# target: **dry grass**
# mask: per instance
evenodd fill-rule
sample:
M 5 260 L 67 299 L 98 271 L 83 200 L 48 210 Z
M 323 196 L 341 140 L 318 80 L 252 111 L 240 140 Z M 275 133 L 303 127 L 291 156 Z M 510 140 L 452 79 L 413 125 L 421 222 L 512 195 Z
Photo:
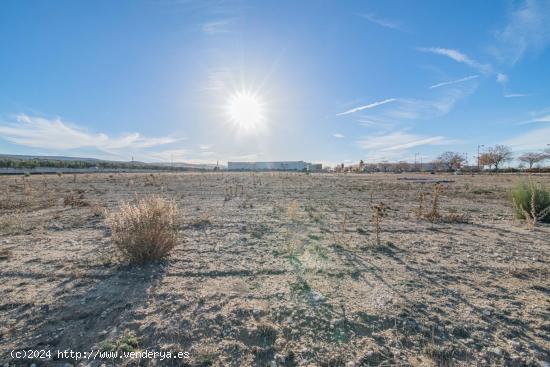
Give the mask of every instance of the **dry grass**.
M 425 216 L 429 221 L 435 222 L 441 218 L 441 216 L 439 212 L 439 198 L 441 193 L 443 189 L 442 185 L 438 183 L 437 183 L 433 185 L 431 201 L 431 206 L 430 210 Z
M 0 249 L 0 260 L 7 260 L 11 255 L 11 251 L 8 249 Z
M 69 194 L 65 196 L 63 200 L 63 204 L 66 206 L 77 207 L 81 207 L 90 206 L 89 202 L 86 201 L 84 197 L 84 193 L 74 192 L 70 192 Z
M 379 247 L 381 243 L 380 239 L 381 225 L 381 221 L 383 217 L 387 215 L 386 211 L 388 208 L 385 204 L 381 202 L 381 203 L 372 206 L 373 212 L 373 221 L 375 229 L 375 237 L 376 243 Z
M 295 200 L 293 200 L 288 207 L 287 210 L 288 217 L 293 221 L 296 221 L 298 218 L 299 203 Z
M 133 264 L 140 264 L 167 257 L 177 243 L 177 229 L 176 225 L 177 207 L 174 201 L 155 196 L 150 196 L 138 200 L 135 204 L 129 203 L 123 203 L 118 211 L 110 213 L 107 218 L 107 224 L 112 228 L 112 240 L 123 256 Z

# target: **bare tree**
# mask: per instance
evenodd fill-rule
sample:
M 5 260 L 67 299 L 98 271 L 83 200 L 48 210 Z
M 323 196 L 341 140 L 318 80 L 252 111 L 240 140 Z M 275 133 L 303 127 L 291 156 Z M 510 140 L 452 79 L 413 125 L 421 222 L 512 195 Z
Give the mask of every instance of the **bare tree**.
M 534 164 L 538 163 L 546 159 L 547 158 L 545 154 L 543 153 L 532 152 L 528 152 L 518 157 L 519 161 L 523 162 L 528 164 L 530 170 L 532 168 Z
M 508 146 L 502 145 L 496 145 L 487 149 L 487 153 L 489 156 L 491 162 L 494 166 L 495 170 L 498 170 L 500 165 L 503 163 L 511 160 L 513 155 L 511 150 Z
M 466 162 L 466 158 L 463 154 L 455 152 L 448 151 L 441 154 L 437 159 L 448 171 L 453 171 L 458 169 Z

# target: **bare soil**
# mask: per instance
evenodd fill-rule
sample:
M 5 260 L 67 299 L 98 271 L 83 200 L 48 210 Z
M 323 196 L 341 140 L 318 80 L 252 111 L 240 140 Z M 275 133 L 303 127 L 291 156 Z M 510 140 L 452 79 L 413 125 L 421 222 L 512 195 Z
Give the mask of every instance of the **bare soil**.
M 391 174 L 355 174 L 221 173 L 169 174 L 98 174 L 0 177 L 0 363 L 11 365 L 71 365 L 310 366 L 469 366 L 473 365 L 548 366 L 550 359 L 550 225 L 540 224 L 533 232 L 515 217 L 506 193 L 519 175 L 485 175 L 475 176 Z M 104 211 L 116 210 L 118 203 L 154 193 L 176 199 L 180 211 L 179 244 L 168 259 L 143 266 L 131 266 L 119 257 L 110 240 L 110 231 L 104 220 Z M 113 350 L 117 349 L 190 352 L 187 360 L 132 359 L 116 360 L 11 359 L 10 350 L 37 349 L 87 351 L 92 349 Z M 431 195 L 435 180 L 444 181 L 433 222 L 423 216 L 432 209 Z M 380 245 L 376 241 L 373 206 L 382 203 L 388 207 L 380 220 Z M 533 179 L 550 185 L 550 176 L 537 176 Z M 419 217 L 419 193 L 426 193 Z

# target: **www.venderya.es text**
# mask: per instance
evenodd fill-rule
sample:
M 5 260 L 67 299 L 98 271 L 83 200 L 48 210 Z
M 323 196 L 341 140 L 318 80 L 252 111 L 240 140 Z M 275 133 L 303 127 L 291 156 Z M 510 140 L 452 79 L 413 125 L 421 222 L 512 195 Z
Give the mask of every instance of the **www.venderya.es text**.
M 190 352 L 176 351 L 152 351 L 148 350 L 138 351 L 105 351 L 93 349 L 89 351 L 59 350 L 52 351 L 50 350 L 37 350 L 25 349 L 23 350 L 12 350 L 10 354 L 13 359 L 22 360 L 20 359 L 35 360 L 52 360 L 50 359 L 65 360 L 69 359 L 77 361 L 85 359 L 87 360 L 102 359 L 157 359 L 161 360 L 170 359 L 190 359 Z

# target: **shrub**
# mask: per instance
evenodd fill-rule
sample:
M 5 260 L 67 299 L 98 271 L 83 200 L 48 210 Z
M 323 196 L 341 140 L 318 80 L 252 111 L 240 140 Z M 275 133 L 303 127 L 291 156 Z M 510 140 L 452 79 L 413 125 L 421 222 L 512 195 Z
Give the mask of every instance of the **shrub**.
M 177 207 L 174 201 L 154 196 L 140 199 L 135 204 L 127 203 L 122 204 L 119 210 L 108 215 L 107 224 L 112 228 L 112 240 L 124 257 L 134 264 L 140 264 L 166 257 L 175 246 L 177 242 L 177 229 L 176 225 Z
M 518 218 L 526 220 L 534 226 L 537 221 L 550 223 L 550 189 L 546 188 L 541 185 L 536 184 L 532 182 L 520 181 L 512 188 L 509 194 L 510 200 L 514 206 L 515 211 Z

